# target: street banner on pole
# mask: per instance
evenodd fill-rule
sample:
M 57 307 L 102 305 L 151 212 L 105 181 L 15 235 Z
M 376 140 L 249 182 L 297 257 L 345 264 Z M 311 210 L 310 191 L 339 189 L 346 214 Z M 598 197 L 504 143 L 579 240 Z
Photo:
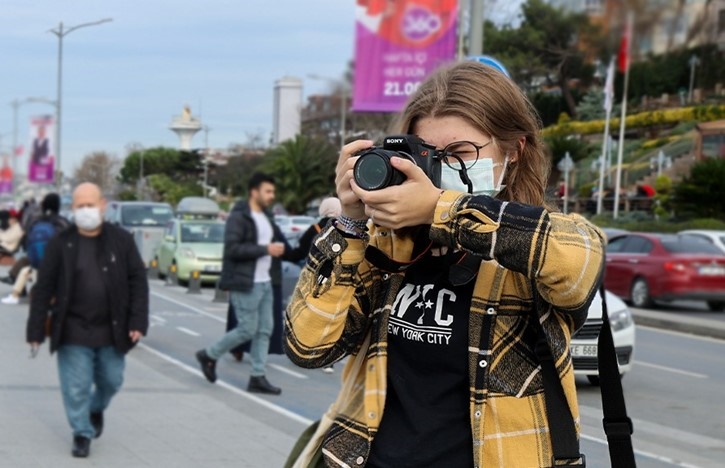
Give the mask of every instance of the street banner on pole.
M 53 141 L 55 120 L 52 116 L 46 115 L 31 117 L 30 132 L 31 143 L 29 147 L 29 165 L 28 178 L 29 182 L 52 184 L 54 180 L 55 158 L 54 150 L 55 146 Z
M 356 16 L 355 71 L 353 102 L 353 111 L 366 111 L 396 112 L 401 110 L 407 99 L 433 70 L 442 64 L 454 60 L 456 55 L 458 12 L 458 0 L 357 0 Z
M 4 156 L 2 159 L 2 167 L 0 167 L 0 194 L 13 194 L 13 176 L 14 174 L 8 156 Z

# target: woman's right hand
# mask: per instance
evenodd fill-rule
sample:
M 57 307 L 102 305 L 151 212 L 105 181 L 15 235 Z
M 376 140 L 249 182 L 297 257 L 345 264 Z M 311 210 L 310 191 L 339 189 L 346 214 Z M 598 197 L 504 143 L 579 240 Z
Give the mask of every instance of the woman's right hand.
M 336 169 L 336 178 L 335 180 L 337 195 L 340 200 L 342 208 L 342 214 L 353 219 L 367 219 L 364 205 L 358 196 L 352 191 L 351 184 L 353 180 L 353 166 L 359 157 L 353 155 L 374 145 L 372 140 L 357 140 L 348 144 L 343 147 L 339 157 Z

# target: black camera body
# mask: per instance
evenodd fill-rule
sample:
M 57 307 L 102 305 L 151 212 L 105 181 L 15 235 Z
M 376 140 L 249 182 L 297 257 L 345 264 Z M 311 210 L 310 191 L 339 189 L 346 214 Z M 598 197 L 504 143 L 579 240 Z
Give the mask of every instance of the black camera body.
M 421 168 L 436 187 L 440 187 L 441 177 L 441 169 L 443 152 L 438 150 L 432 145 L 426 143 L 420 138 L 414 135 L 397 135 L 384 137 L 382 148 L 375 147 L 367 149 L 361 152 L 354 166 L 353 173 L 354 179 L 358 186 L 366 190 L 378 190 L 402 183 L 406 179 L 405 175 L 390 164 L 390 157 L 399 157 L 408 159 Z

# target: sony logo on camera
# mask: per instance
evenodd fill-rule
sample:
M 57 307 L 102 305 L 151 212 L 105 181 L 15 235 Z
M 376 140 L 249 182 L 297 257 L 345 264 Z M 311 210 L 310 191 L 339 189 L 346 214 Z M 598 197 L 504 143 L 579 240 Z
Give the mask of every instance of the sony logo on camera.
M 441 160 L 442 152 L 436 150 L 435 146 L 428 144 L 416 135 L 397 135 L 384 137 L 382 148 L 372 147 L 361 152 L 353 170 L 353 175 L 356 182 L 360 187 L 366 190 L 377 190 L 402 183 L 406 178 L 404 174 L 393 167 L 390 162 L 390 157 L 398 157 L 408 159 L 422 169 L 435 186 L 440 187 L 441 173 Z

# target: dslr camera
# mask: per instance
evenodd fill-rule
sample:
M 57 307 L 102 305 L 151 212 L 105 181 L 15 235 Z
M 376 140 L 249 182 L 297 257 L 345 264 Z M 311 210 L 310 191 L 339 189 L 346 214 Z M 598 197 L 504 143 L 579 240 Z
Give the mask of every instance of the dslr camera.
M 408 159 L 421 168 L 436 187 L 440 187 L 442 158 L 444 153 L 438 150 L 432 145 L 426 143 L 420 138 L 414 135 L 398 135 L 384 137 L 382 148 L 374 147 L 364 150 L 358 154 L 359 158 L 354 165 L 353 173 L 354 179 L 358 186 L 368 191 L 383 189 L 395 185 L 399 185 L 407 178 L 404 174 L 392 166 L 390 161 L 391 157 L 399 157 Z

